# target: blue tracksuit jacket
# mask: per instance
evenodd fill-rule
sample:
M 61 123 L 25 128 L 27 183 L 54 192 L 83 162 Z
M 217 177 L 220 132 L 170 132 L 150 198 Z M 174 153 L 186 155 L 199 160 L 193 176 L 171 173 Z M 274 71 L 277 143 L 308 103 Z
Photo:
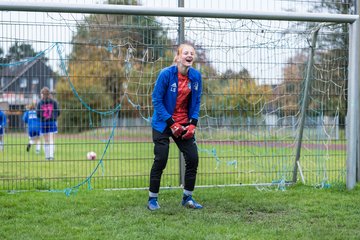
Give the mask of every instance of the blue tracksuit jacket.
M 178 70 L 176 65 L 172 65 L 163 69 L 159 74 L 157 79 L 155 85 L 152 95 L 152 101 L 154 109 L 154 113 L 152 119 L 152 127 L 159 132 L 163 132 L 167 126 L 166 120 L 172 117 L 173 112 L 174 113 L 178 91 Z M 188 116 L 196 126 L 199 117 L 200 107 L 200 102 L 202 91 L 202 80 L 201 73 L 197 70 L 191 67 L 188 72 L 188 77 L 190 81 L 191 86 L 191 96 L 189 100 L 188 111 Z

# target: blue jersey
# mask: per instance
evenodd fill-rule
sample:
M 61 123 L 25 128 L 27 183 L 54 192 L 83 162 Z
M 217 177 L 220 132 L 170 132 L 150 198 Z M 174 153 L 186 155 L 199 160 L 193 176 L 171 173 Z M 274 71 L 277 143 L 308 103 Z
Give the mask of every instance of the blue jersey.
M 37 114 L 36 110 L 28 110 L 30 111 L 26 111 L 23 116 L 23 120 L 28 126 L 28 132 L 31 133 L 29 132 L 39 131 L 40 127 L 40 120 L 37 116 Z
M 6 125 L 7 120 L 6 122 L 6 116 L 4 112 L 2 111 L 0 111 L 0 127 L 5 127 Z
M 5 113 L 1 111 L 0 112 L 0 135 L 3 135 L 4 133 L 4 129 L 6 125 L 7 122 Z

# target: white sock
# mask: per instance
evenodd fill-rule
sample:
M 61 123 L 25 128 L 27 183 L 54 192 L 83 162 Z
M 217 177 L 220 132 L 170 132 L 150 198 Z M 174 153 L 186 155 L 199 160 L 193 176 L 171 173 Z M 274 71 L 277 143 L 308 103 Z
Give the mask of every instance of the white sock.
M 156 197 L 157 198 L 158 197 L 158 193 L 154 193 L 149 191 L 149 197 Z
M 54 141 L 53 133 L 50 133 L 49 136 L 49 156 L 50 158 L 54 158 L 54 152 L 55 148 Z
M 40 152 L 41 150 L 41 145 L 38 143 L 37 142 L 36 148 L 36 152 Z
M 189 191 L 184 189 L 183 194 L 184 192 L 184 195 L 188 196 L 192 196 L 192 191 Z
M 45 158 L 49 158 L 49 149 L 50 145 L 46 143 L 44 144 Z

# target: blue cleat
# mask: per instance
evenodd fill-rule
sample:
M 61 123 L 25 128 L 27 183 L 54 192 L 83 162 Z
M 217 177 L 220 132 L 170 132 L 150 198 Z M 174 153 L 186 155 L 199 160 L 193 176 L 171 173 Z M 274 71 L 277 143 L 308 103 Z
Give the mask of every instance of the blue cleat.
M 188 197 L 182 200 L 182 205 L 187 208 L 198 209 L 202 209 L 203 207 L 202 205 L 195 201 L 192 197 L 193 196 L 188 196 Z
M 160 206 L 159 205 L 156 197 L 151 197 L 153 198 L 149 198 L 148 204 L 147 207 L 149 210 L 154 211 L 160 209 Z

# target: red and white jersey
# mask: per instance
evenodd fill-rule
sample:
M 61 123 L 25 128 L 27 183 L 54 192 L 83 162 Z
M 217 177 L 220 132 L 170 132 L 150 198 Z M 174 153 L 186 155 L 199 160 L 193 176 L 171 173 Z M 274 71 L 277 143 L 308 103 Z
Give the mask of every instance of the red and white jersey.
M 188 76 L 185 76 L 180 73 L 178 73 L 178 93 L 176 101 L 176 105 L 175 110 L 172 116 L 175 121 L 176 122 L 180 124 L 184 124 L 188 123 L 189 119 L 188 118 L 188 105 L 189 97 L 191 92 L 191 88 L 190 81 L 189 82 Z

